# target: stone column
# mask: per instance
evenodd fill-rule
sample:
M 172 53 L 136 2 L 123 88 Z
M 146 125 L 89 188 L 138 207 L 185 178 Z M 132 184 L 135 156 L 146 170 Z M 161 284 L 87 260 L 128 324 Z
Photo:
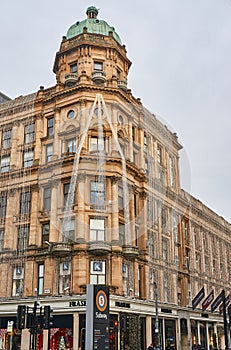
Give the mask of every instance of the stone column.
M 112 156 L 119 157 L 117 156 L 121 157 L 120 153 L 119 152 L 117 141 L 118 140 L 117 133 L 117 110 L 114 108 L 110 110 L 112 116 L 111 121 L 113 127 L 114 133 L 112 133 L 111 144 L 111 152 Z M 109 117 L 110 119 L 110 115 L 109 113 Z
M 10 163 L 11 167 L 13 166 L 22 167 L 23 153 L 21 146 L 22 147 L 24 143 L 24 125 L 17 122 L 15 122 L 12 129 L 12 132 L 11 137 L 12 135 L 11 142 L 11 158 Z
M 148 192 L 144 191 L 139 194 L 139 198 L 140 206 L 141 209 L 139 213 L 139 229 L 138 242 L 139 248 L 143 250 L 147 250 L 147 248 L 146 243 L 148 239 L 147 224 L 148 217 L 147 212 L 147 193 Z M 142 237 L 141 239 L 139 238 Z
M 81 141 L 82 136 L 84 131 L 85 131 L 86 124 L 88 119 L 91 112 L 91 107 L 88 111 L 87 109 L 87 105 L 86 100 L 82 99 L 80 102 L 80 137 L 79 141 Z M 84 140 L 82 150 L 79 151 L 86 151 L 88 148 L 88 136 L 86 133 L 86 136 Z
M 134 198 L 135 186 L 129 186 L 129 204 L 130 222 L 130 241 L 126 242 L 127 245 L 135 245 L 135 222 L 134 205 Z
M 38 239 L 42 237 L 37 233 L 39 232 L 37 223 L 38 203 L 39 194 L 38 191 L 38 187 L 37 185 L 31 187 L 31 204 L 30 223 L 30 231 L 28 243 L 30 245 L 40 245 L 41 243 L 41 238 L 40 240 Z
M 119 178 L 115 176 L 112 176 L 111 179 L 111 207 L 112 211 L 111 230 L 111 239 L 112 245 L 119 245 L 119 217 L 118 198 L 118 182 Z
M 19 200 L 19 193 L 17 189 L 13 188 L 8 191 L 7 204 L 6 216 L 5 223 L 5 232 L 15 232 L 17 238 L 17 229 L 14 223 L 16 220 L 18 216 Z M 17 240 L 14 235 L 10 234 L 6 234 L 5 237 L 4 244 L 4 248 L 8 248 L 11 249 L 16 250 L 17 246 Z
M 139 129 L 140 139 L 140 151 L 139 151 L 141 155 L 140 160 L 140 167 L 141 169 L 145 169 L 145 164 L 144 149 L 144 130 Z
M 76 313 L 76 311 L 73 315 L 73 349 L 77 349 L 76 350 L 79 348 L 79 313 Z
M 29 329 L 24 329 L 22 330 L 21 345 L 21 350 L 28 350 L 30 347 L 30 339 L 31 333 L 30 335 Z
M 53 148 L 53 155 L 52 159 L 54 160 L 58 158 L 60 154 L 61 151 L 59 145 L 59 140 L 58 133 L 60 130 L 60 108 L 55 108 L 54 111 L 54 131 Z
M 59 200 L 59 190 L 61 185 L 59 181 L 54 181 L 52 182 L 51 201 L 50 220 L 50 231 L 49 238 L 50 242 L 59 242 L 61 239 L 61 234 L 60 229 L 61 227 L 57 217 L 57 211 Z
M 146 316 L 146 336 L 147 342 L 146 346 L 148 347 L 150 343 L 151 344 L 152 342 L 152 317 L 150 316 Z
M 128 125 L 128 129 L 129 145 L 128 156 L 130 161 L 133 162 L 133 146 L 132 131 L 132 120 L 129 120 Z
M 35 139 L 34 156 L 34 165 L 39 165 L 37 164 L 41 163 L 42 155 L 42 149 L 41 138 L 43 135 L 43 117 L 44 116 L 40 115 L 36 118 L 35 127 Z
M 78 185 L 77 205 L 78 207 L 77 221 L 76 224 L 77 230 L 76 241 L 83 242 L 87 241 L 86 240 L 86 236 L 88 227 L 89 226 L 88 222 L 85 222 L 85 192 L 87 189 L 85 184 L 86 176 L 84 175 L 78 175 L 77 181 Z
M 207 350 L 211 349 L 210 348 L 210 344 L 208 343 L 210 343 L 209 334 L 209 329 L 208 322 L 206 322 L 206 332 L 207 346 Z

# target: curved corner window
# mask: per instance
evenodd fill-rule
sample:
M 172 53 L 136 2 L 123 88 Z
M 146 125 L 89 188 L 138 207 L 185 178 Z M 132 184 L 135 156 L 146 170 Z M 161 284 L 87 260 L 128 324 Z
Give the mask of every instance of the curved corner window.
M 69 110 L 67 114 L 67 118 L 70 119 L 74 118 L 75 114 L 74 110 Z

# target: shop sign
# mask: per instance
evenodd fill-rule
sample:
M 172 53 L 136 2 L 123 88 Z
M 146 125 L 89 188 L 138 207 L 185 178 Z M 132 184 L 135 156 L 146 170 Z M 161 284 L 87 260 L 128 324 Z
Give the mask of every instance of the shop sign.
M 69 304 L 70 307 L 86 307 L 86 300 L 77 300 L 73 301 L 70 301 Z
M 86 348 L 97 350 L 109 350 L 109 328 L 110 324 L 109 319 L 109 286 L 93 285 L 88 285 L 87 292 L 87 301 L 86 324 L 86 334 L 88 334 L 88 337 L 86 337 Z
M 8 321 L 7 324 L 7 332 L 9 333 L 13 333 L 13 321 Z

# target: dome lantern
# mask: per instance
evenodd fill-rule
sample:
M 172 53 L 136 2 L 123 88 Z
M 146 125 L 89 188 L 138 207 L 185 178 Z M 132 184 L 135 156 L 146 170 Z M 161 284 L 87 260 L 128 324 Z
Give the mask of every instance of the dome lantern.
M 97 7 L 91 6 L 89 8 L 88 6 L 86 13 L 88 18 L 91 19 L 97 19 L 98 11 L 96 8 Z

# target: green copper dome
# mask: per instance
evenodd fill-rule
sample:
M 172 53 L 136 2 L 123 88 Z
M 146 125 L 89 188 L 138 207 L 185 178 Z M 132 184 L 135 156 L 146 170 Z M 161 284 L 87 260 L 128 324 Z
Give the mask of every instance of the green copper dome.
M 86 27 L 88 33 L 99 34 L 107 36 L 109 36 L 109 32 L 112 32 L 112 34 L 115 40 L 121 45 L 123 45 L 119 36 L 115 31 L 114 27 L 109 26 L 107 22 L 106 21 L 97 19 L 98 11 L 98 9 L 93 6 L 89 6 L 86 12 L 88 18 L 82 21 L 79 21 L 74 24 L 68 29 L 66 37 L 68 39 L 70 39 L 79 35 L 83 33 L 83 29 Z

